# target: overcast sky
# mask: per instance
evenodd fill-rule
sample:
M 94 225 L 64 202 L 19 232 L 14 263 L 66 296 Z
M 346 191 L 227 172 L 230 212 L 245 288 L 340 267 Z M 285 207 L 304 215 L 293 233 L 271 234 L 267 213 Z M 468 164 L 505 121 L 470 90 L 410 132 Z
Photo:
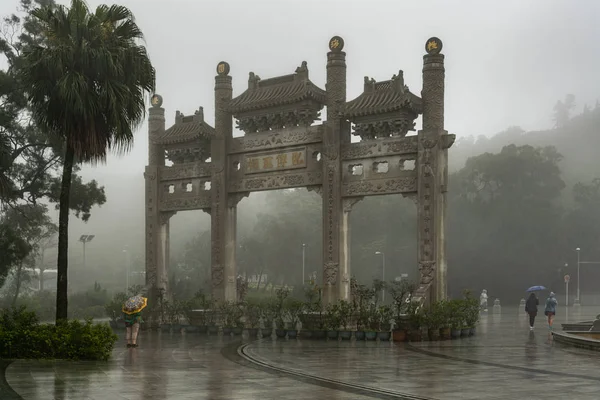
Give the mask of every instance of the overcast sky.
M 327 43 L 334 34 L 345 38 L 348 69 L 348 99 L 362 92 L 363 76 L 368 75 L 378 80 L 388 79 L 400 69 L 404 70 L 405 81 L 414 93 L 420 94 L 422 58 L 425 40 L 434 35 L 442 39 L 446 58 L 446 129 L 460 136 L 494 134 L 511 125 L 518 125 L 528 130 L 550 127 L 552 106 L 567 93 L 575 94 L 579 110 L 586 103 L 593 105 L 600 96 L 600 45 L 600 0 L 505 0 L 501 1 L 443 0 L 345 1 L 324 0 L 222 1 L 188 0 L 112 0 L 131 8 L 144 32 L 151 59 L 157 70 L 157 91 L 163 96 L 168 125 L 172 124 L 176 109 L 190 115 L 199 106 L 204 106 L 208 122 L 213 122 L 213 92 L 215 68 L 220 59 L 230 62 L 235 96 L 246 89 L 249 70 L 264 78 L 291 73 L 304 60 L 308 61 L 311 80 L 324 88 Z M 141 176 L 147 157 L 146 124 L 140 127 L 132 154 L 110 158 L 107 165 L 86 169 L 85 176 L 106 182 L 103 178 L 127 171 Z M 0 0 L 0 12 L 5 15 L 15 10 L 17 0 Z M 95 8 L 101 1 L 89 0 L 89 5 Z

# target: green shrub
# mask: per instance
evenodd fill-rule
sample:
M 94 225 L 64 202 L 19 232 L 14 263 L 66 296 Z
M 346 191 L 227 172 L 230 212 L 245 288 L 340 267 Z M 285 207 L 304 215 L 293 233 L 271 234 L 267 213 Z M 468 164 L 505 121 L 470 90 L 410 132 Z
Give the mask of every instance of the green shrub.
M 72 320 L 53 325 L 39 323 L 34 313 L 28 311 L 24 308 L 9 310 L 3 310 L 0 316 L 0 358 L 19 359 L 33 358 L 38 359 L 102 360 L 107 360 L 110 356 L 117 338 L 107 324 L 93 324 L 91 319 L 81 322 L 76 320 Z

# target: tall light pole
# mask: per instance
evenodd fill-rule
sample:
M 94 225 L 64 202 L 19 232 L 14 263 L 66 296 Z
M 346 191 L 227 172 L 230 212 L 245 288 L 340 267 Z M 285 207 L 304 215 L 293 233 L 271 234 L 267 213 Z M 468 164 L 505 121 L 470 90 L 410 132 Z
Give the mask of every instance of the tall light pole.
M 125 287 L 126 294 L 129 289 L 130 285 L 130 257 L 129 253 L 127 249 L 122 250 L 122 251 L 125 256 L 126 266 L 126 275 L 127 273 L 126 280 L 126 287 L 126 289 Z
M 304 242 L 302 245 L 302 282 L 301 280 L 302 285 L 304 285 L 305 279 L 305 255 L 306 245 Z
M 574 306 L 580 306 L 580 250 L 581 250 L 578 246 L 575 250 L 577 254 L 577 295 L 574 304 Z
M 81 235 L 79 241 L 82 242 L 83 248 L 83 267 L 85 271 L 86 265 L 86 243 L 88 243 L 92 241 L 95 236 L 96 235 Z
M 564 276 L 565 284 L 565 290 L 566 288 L 565 295 L 565 304 L 568 308 L 569 302 L 569 293 L 568 289 L 569 281 L 568 275 L 566 275 L 568 266 L 568 262 L 564 264 L 565 270 L 565 278 Z
M 381 255 L 382 257 L 382 281 L 385 285 L 385 256 L 384 252 L 378 251 L 374 253 L 377 255 Z M 385 287 L 383 287 L 382 290 L 382 305 L 385 301 Z

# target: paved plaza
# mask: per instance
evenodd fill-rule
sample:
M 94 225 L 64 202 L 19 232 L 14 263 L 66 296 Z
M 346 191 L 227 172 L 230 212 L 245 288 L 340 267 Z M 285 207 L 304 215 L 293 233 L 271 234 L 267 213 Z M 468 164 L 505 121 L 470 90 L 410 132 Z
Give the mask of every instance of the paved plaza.
M 483 317 L 476 336 L 455 341 L 402 344 L 383 342 L 349 342 L 294 340 L 266 340 L 252 341 L 195 334 L 142 334 L 139 349 L 126 349 L 121 339 L 110 362 L 81 362 L 16 360 L 5 367 L 5 380 L 0 379 L 0 396 L 1 400 L 76 399 L 209 399 L 213 400 L 270 399 L 436 399 L 440 400 L 501 399 L 552 399 L 597 400 L 600 392 L 600 353 L 564 347 L 554 343 L 543 318 L 539 318 L 535 332 L 529 333 L 526 316 L 520 316 L 515 308 L 504 308 L 501 315 L 491 314 Z M 563 308 L 557 317 L 557 330 L 560 323 L 590 319 L 598 313 L 598 308 L 582 308 L 581 312 L 567 315 Z

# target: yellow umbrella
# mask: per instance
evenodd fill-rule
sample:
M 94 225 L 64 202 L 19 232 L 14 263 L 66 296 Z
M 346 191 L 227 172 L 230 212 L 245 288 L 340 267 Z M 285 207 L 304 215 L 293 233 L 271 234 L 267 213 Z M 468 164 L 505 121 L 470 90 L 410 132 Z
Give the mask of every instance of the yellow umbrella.
M 144 309 L 147 305 L 147 298 L 138 295 L 130 298 L 125 302 L 122 308 L 122 311 L 127 314 L 134 314 L 138 313 Z

